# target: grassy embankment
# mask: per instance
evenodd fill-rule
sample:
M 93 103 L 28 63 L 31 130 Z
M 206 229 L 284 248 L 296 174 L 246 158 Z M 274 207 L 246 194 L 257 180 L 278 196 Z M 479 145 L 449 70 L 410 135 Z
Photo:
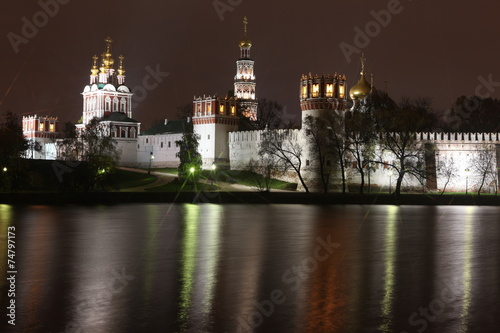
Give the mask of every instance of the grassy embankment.
M 202 179 L 202 183 L 214 181 L 214 186 L 216 186 L 218 182 L 223 182 L 231 184 L 238 184 L 254 188 L 258 188 L 260 184 L 264 184 L 264 177 L 251 171 L 231 170 L 218 170 L 214 171 L 210 170 L 202 170 L 200 178 Z M 270 183 L 270 188 L 273 189 L 294 191 L 297 188 L 297 184 L 274 179 L 272 179 Z M 175 175 L 179 174 L 177 168 L 158 168 L 150 170 L 153 172 L 169 173 Z M 183 184 L 173 183 L 159 187 L 159 191 L 177 190 Z M 217 190 L 217 188 L 209 187 L 208 188 L 204 188 L 201 190 Z M 155 188 L 150 188 L 149 191 L 155 191 Z M 196 190 L 200 190 L 199 185 Z M 195 190 L 192 186 L 190 190 Z

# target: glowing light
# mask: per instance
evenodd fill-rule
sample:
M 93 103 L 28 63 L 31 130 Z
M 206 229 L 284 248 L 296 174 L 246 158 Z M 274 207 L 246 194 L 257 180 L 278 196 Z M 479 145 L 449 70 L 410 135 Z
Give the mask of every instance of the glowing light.
M 4 173 L 5 172 L 7 171 L 7 167 L 5 167 L 2 169 Z
M 319 95 L 319 84 L 313 84 L 312 91 L 312 96 L 314 97 L 318 97 Z
M 190 170 L 191 173 L 194 173 L 195 172 L 195 168 L 193 167 L 191 167 Z
M 344 98 L 345 93 L 345 89 L 344 85 L 339 85 L 339 96 L 340 98 Z
M 191 306 L 192 300 L 191 298 L 194 285 L 194 277 L 196 262 L 196 255 L 197 239 L 200 210 L 199 206 L 191 204 L 184 205 L 185 211 L 184 220 L 185 226 L 182 244 L 182 260 L 181 283 L 182 285 L 180 295 L 179 313 L 178 318 L 184 331 L 186 331 L 189 320 L 189 310 Z
M 217 167 L 214 163 L 212 166 L 212 170 L 216 170 Z
M 473 219 L 475 207 L 467 207 L 467 212 L 465 224 L 464 239 L 464 246 L 465 244 L 464 255 L 463 280 L 464 296 L 462 306 L 462 310 L 460 316 L 462 327 L 461 332 L 466 332 L 469 325 L 470 318 L 470 309 L 472 298 L 472 266 L 473 254 L 474 236 Z
M 333 84 L 327 84 L 326 89 L 326 96 L 329 97 L 333 97 Z
M 392 312 L 394 300 L 395 269 L 396 251 L 396 238 L 398 207 L 389 205 L 387 214 L 385 248 L 385 263 L 384 286 L 384 296 L 381 303 L 383 322 L 379 330 L 383 332 L 392 332 L 392 320 L 393 316 Z

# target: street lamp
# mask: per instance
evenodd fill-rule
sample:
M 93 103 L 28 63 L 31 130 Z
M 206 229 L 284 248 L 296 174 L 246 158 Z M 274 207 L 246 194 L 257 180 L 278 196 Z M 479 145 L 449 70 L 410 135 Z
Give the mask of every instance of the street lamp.
M 4 173 L 5 172 L 7 171 L 7 167 L 5 167 L 2 169 Z
M 468 180 L 470 169 L 468 168 L 465 169 L 466 179 L 466 196 L 468 193 Z
M 214 184 L 215 172 L 217 167 L 215 163 L 213 163 L 211 167 L 211 168 L 213 172 L 213 173 L 210 178 L 211 178 L 210 185 L 213 185 Z
M 152 173 L 151 172 L 152 161 L 153 161 L 155 157 L 154 156 L 153 152 L 150 152 L 150 158 L 149 165 L 148 174 Z

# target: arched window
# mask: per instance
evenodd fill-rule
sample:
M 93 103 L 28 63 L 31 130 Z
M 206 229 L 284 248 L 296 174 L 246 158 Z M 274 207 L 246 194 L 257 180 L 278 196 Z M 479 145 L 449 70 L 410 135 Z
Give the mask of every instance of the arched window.
M 136 131 L 135 127 L 132 127 L 130 130 L 130 137 L 132 138 L 136 138 Z
M 113 110 L 114 112 L 118 111 L 118 99 L 115 97 L 113 100 Z
M 126 127 L 122 127 L 121 130 L 121 137 L 126 138 L 128 137 L 128 128 Z
M 112 137 L 117 137 L 117 130 L 116 126 L 113 126 L 112 129 Z
M 105 111 L 110 111 L 111 104 L 111 100 L 110 97 L 107 97 L 105 101 Z
M 339 98 L 344 98 L 345 92 L 345 87 L 342 83 L 340 86 L 339 84 Z
M 316 83 L 314 85 L 313 83 L 312 92 L 312 97 L 319 97 L 319 85 L 320 84 Z
M 326 89 L 326 97 L 333 97 L 333 84 L 329 84 L 331 83 L 327 84 Z

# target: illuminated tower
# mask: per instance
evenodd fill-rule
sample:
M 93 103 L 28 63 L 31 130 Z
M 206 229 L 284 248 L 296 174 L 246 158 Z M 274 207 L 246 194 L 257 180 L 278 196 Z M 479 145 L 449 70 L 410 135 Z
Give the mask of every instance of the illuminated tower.
M 240 57 L 237 62 L 237 72 L 235 77 L 234 90 L 235 96 L 238 100 L 240 104 L 240 110 L 243 116 L 250 118 L 250 120 L 257 120 L 257 113 L 256 86 L 254 71 L 254 62 L 250 57 L 250 50 L 252 46 L 252 42 L 247 37 L 247 29 L 248 21 L 245 16 L 243 23 L 244 23 L 244 39 L 239 43 L 240 51 Z
M 346 108 L 347 101 L 346 92 L 346 79 L 345 75 L 315 75 L 313 76 L 310 72 L 309 75 L 302 75 L 300 83 L 300 102 L 302 113 L 302 120 L 301 141 L 303 144 L 303 158 L 304 162 L 302 165 L 303 176 L 306 180 L 311 191 L 318 192 L 322 190 L 325 174 L 333 174 L 327 181 L 332 185 L 337 186 L 338 180 L 335 170 L 333 158 L 330 154 L 320 153 L 320 147 L 325 143 L 324 138 L 331 137 L 331 132 L 334 122 L 343 119 Z M 334 131 L 343 131 L 341 127 L 335 127 Z M 339 126 L 343 123 L 341 120 Z M 299 184 L 299 190 L 302 188 Z
M 336 73 L 333 75 L 312 75 L 310 72 L 309 75 L 302 75 L 301 81 L 300 100 L 303 123 L 307 116 L 320 117 L 332 112 L 343 113 L 346 108 L 346 79 L 345 75 L 339 75 Z
M 82 94 L 83 98 L 83 109 L 82 122 L 76 125 L 79 131 L 84 130 L 86 125 L 90 123 L 93 118 L 97 118 L 102 129 L 102 135 L 111 136 L 115 141 L 120 152 L 120 165 L 135 165 L 137 162 L 137 137 L 140 132 L 140 123 L 132 118 L 132 100 L 133 94 L 130 89 L 125 84 L 125 71 L 123 63 L 124 57 L 120 54 L 119 59 L 118 68 L 115 68 L 115 60 L 112 55 L 111 50 L 112 41 L 110 37 L 105 38 L 106 46 L 105 50 L 101 57 L 100 67 L 98 67 L 99 58 L 95 55 L 93 57 L 93 63 L 90 73 L 90 84 L 85 87 Z
M 199 136 L 199 151 L 202 157 L 203 165 L 203 169 L 209 169 L 215 165 L 225 168 L 229 166 L 229 132 L 237 131 L 239 126 L 240 118 L 237 114 L 237 100 L 232 97 L 219 98 L 216 96 L 193 97 L 193 132 Z
M 118 70 L 115 70 L 114 65 L 115 61 L 111 53 L 111 47 L 112 41 L 109 37 L 105 39 L 106 45 L 105 51 L 101 56 L 101 65 L 98 69 L 98 62 L 99 58 L 95 55 L 93 57 L 93 64 L 91 69 L 90 84 L 86 86 L 83 92 L 83 111 L 82 126 L 88 124 L 92 118 L 96 117 L 101 119 L 110 115 L 115 112 L 123 113 L 127 118 L 132 118 L 132 98 L 133 94 L 129 88 L 125 85 L 125 70 L 123 64 L 124 57 L 120 54 Z

